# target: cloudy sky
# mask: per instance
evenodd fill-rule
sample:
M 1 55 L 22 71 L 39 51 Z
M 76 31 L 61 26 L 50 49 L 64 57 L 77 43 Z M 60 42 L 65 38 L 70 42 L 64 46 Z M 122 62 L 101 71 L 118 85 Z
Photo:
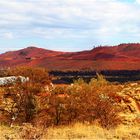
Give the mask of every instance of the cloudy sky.
M 48 49 L 66 51 L 78 51 L 82 50 L 91 49 L 95 46 L 102 45 L 113 45 L 122 43 L 133 42 L 140 42 L 140 0 L 1 0 L 0 3 L 0 52 L 2 52 L 10 50 L 14 50 L 31 46 L 36 46 Z

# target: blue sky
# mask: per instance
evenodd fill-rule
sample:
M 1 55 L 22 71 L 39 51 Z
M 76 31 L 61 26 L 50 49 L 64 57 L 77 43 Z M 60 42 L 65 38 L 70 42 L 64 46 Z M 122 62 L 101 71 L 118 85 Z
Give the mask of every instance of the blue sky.
M 79 51 L 84 50 L 91 49 L 95 46 L 102 45 L 114 45 L 122 43 L 135 42 L 140 42 L 140 0 L 1 0 L 0 3 L 0 52 L 3 52 L 11 50 L 15 50 L 23 48 L 30 46 L 35 46 L 53 50 L 68 51 Z

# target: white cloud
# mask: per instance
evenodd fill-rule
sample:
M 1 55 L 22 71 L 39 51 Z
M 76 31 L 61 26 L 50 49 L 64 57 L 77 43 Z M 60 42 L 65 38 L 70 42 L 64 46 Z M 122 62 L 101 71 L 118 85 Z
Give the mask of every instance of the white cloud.
M 78 39 L 86 37 L 94 38 L 99 41 L 106 37 L 113 36 L 127 35 L 139 36 L 140 28 L 139 30 L 140 19 L 138 18 L 140 14 L 140 10 L 138 5 L 134 2 L 135 3 L 126 3 L 121 1 L 115 0 L 21 0 L 7 0 L 3 1 L 0 1 L 0 30 L 0 34 L 8 38 L 13 38 L 13 34 L 21 38 L 34 37 L 38 37 L 47 39 L 60 38 L 74 38 Z M 140 3 L 140 0 L 135 0 L 139 3 Z M 4 34 L 1 30 L 4 30 Z
M 9 32 L 5 33 L 3 33 L 2 37 L 6 39 L 13 39 L 14 37 L 13 33 Z
M 136 0 L 136 2 L 140 4 L 140 0 Z

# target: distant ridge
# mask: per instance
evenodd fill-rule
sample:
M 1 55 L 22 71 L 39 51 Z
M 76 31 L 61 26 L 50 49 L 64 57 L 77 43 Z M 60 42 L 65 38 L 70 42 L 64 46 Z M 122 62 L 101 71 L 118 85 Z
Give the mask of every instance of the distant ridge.
M 11 51 L 1 54 L 0 55 L 0 68 L 6 67 L 21 66 L 25 66 L 23 65 L 30 66 L 38 66 L 45 67 L 51 70 L 140 70 L 140 43 L 129 43 L 127 44 L 122 44 L 115 46 L 104 46 L 96 47 L 91 50 L 89 50 L 78 52 L 64 52 L 49 50 L 32 46 L 19 50 L 15 51 Z

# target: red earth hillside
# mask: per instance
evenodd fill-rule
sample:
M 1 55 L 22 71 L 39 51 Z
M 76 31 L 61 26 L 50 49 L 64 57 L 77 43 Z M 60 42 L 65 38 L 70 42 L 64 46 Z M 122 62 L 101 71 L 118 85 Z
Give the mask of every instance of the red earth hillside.
M 121 44 L 117 46 L 105 46 L 97 47 L 91 50 L 84 51 L 78 52 L 63 52 L 48 50 L 42 48 L 32 47 L 27 47 L 27 48 L 16 51 L 11 51 L 0 55 L 0 66 L 1 68 L 6 67 L 10 67 L 22 65 L 31 66 L 39 66 L 46 67 L 51 70 L 82 70 L 80 69 L 85 70 L 89 69 L 96 70 L 136 70 L 140 69 L 140 44 L 138 43 L 131 43 L 127 44 Z

